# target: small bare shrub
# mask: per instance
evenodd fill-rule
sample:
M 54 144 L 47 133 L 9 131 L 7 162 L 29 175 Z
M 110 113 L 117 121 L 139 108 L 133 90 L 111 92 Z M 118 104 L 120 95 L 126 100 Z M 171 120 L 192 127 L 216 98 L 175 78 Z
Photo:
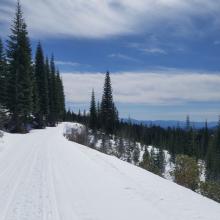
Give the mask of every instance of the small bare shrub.
M 65 135 L 68 140 L 75 142 L 79 144 L 86 145 L 87 147 L 88 141 L 88 133 L 86 127 L 81 127 L 80 129 L 78 128 L 72 128 L 70 133 L 69 131 L 69 133 Z

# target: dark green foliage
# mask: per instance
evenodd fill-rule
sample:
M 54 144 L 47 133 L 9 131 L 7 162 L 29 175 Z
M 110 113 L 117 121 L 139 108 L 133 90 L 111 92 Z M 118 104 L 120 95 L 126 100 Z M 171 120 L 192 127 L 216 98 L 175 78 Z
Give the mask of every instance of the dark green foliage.
M 200 190 L 201 194 L 220 203 L 220 184 L 216 182 L 206 181 L 208 182 L 201 182 L 200 185 Z
M 90 107 L 89 124 L 89 126 L 92 130 L 93 129 L 97 128 L 97 111 L 96 106 L 95 95 L 94 90 L 92 90 L 92 94 L 91 98 Z
M 116 129 L 117 128 L 118 116 L 117 110 L 115 106 L 113 101 L 112 90 L 110 75 L 109 71 L 108 73 L 107 71 L 105 78 L 105 80 L 103 92 L 101 105 L 100 114 L 101 122 L 101 126 L 105 132 L 112 134 Z
M 144 168 L 145 169 L 158 175 L 161 175 L 159 168 L 155 165 L 154 160 L 155 155 L 153 147 L 150 153 L 149 153 L 147 149 L 145 149 L 145 153 L 144 153 L 142 162 L 140 163 L 140 167 Z
M 7 116 L 9 117 L 10 121 L 3 125 L 10 132 L 27 132 L 31 127 L 38 128 L 44 128 L 47 124 L 54 125 L 60 120 L 62 120 L 65 112 L 65 101 L 62 81 L 59 74 L 56 70 L 53 58 L 51 60 L 51 65 L 49 65 L 48 60 L 45 64 L 43 52 L 40 42 L 38 45 L 34 65 L 32 62 L 31 49 L 26 24 L 24 21 L 20 4 L 18 0 L 15 18 L 12 25 L 11 34 L 7 42 L 7 56 L 5 59 L 3 45 L 0 39 L 0 102 L 1 118 L 7 112 Z
M 31 55 L 31 51 L 30 44 L 26 27 L 22 14 L 21 7 L 18 1 L 16 14 L 11 30 L 12 34 L 9 36 L 9 40 L 7 42 L 8 49 L 7 51 L 9 67 L 8 83 L 7 88 L 7 106 L 12 116 L 12 123 L 11 130 L 17 132 L 24 132 L 27 130 L 26 125 L 30 116 L 32 112 L 33 104 L 32 95 L 33 87 L 32 82 L 32 78 Z
M 101 109 L 99 101 L 97 103 L 97 128 L 101 128 Z
M 6 91 L 7 85 L 7 68 L 6 59 L 4 51 L 3 44 L 0 37 L 0 129 L 3 129 L 5 125 L 7 122 L 8 118 L 6 112 L 7 114 L 6 103 L 6 99 L 7 95 Z
M 202 155 L 206 155 L 207 147 L 209 146 L 209 142 L 210 138 L 209 135 L 209 131 L 207 123 L 207 122 L 206 120 L 204 129 L 201 130 L 201 133 L 199 137 L 201 138 L 201 144 L 198 148 L 199 153 L 198 157 L 201 158 L 204 156 Z
M 177 183 L 188 188 L 189 188 L 194 191 L 198 188 L 199 182 L 199 168 L 195 159 L 185 155 L 177 155 L 176 160 L 175 169 L 173 173 L 174 178 L 176 183 Z
M 46 125 L 46 121 L 49 111 L 49 106 L 48 87 L 48 81 L 44 59 L 43 51 L 40 42 L 37 47 L 35 61 L 35 75 L 36 89 L 35 87 L 36 92 L 38 95 L 38 99 L 39 109 L 38 113 L 39 127 L 43 127 Z
M 49 112 L 48 121 L 50 126 L 54 126 L 56 125 L 56 121 L 57 117 L 58 117 L 56 113 L 57 107 L 56 98 L 56 94 L 57 92 L 55 88 L 56 84 L 56 72 L 55 67 L 54 58 L 52 55 L 50 62 L 50 66 L 49 77 L 49 84 L 48 82 L 49 90 Z
M 7 75 L 7 71 L 6 56 L 5 56 L 3 44 L 1 38 L 0 39 L 0 104 L 1 108 L 5 108 L 6 102 L 6 95 L 7 95 L 6 93 L 7 83 L 6 79 Z
M 161 175 L 164 173 L 165 169 L 165 155 L 163 149 L 160 147 L 159 146 L 158 152 L 156 156 L 156 165 L 159 169 Z
M 77 121 L 79 121 L 79 119 L 78 119 L 76 114 L 75 113 L 70 111 L 70 108 L 68 111 L 64 113 L 64 121 L 72 122 Z
M 34 117 L 34 127 L 37 128 L 42 128 L 42 126 L 40 126 L 40 112 L 39 97 L 38 88 L 35 75 L 34 71 L 33 69 L 32 71 L 32 75 L 33 91 L 33 108 L 32 112 Z M 34 67 L 32 68 L 34 69 Z
M 207 179 L 213 181 L 218 181 L 220 184 L 220 121 L 219 119 L 219 124 L 214 133 L 210 142 L 206 159 L 206 175 Z
M 56 125 L 58 121 L 62 121 L 64 117 L 65 109 L 65 101 L 64 90 L 62 81 L 60 77 L 59 71 L 56 70 L 54 61 L 54 57 L 52 56 L 50 61 L 50 65 L 49 67 L 48 60 L 46 62 L 46 70 L 48 78 L 49 99 L 49 110 L 48 121 L 50 126 L 54 126 Z
M 57 106 L 58 120 L 61 121 L 63 120 L 65 111 L 65 101 L 64 90 L 63 83 L 61 79 L 59 71 L 57 71 L 56 80 L 57 98 L 56 96 L 57 102 Z

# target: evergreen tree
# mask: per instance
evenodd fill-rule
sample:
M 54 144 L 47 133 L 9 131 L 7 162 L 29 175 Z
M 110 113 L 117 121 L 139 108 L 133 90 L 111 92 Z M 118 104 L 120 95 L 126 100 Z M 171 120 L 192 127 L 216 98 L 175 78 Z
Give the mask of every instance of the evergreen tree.
M 137 146 L 135 146 L 135 148 L 133 152 L 133 161 L 135 165 L 138 165 L 139 161 L 140 153 L 139 147 Z
M 150 171 L 151 169 L 151 158 L 147 148 L 146 148 L 144 153 L 142 162 L 140 164 L 141 167 L 145 169 Z
M 59 71 L 57 71 L 56 78 L 56 82 L 57 98 L 56 96 L 57 102 L 57 109 L 58 119 L 59 121 L 63 120 L 63 119 L 65 112 L 65 99 L 64 92 L 63 83 L 61 79 Z
M 204 129 L 202 129 L 201 140 L 201 145 L 198 149 L 199 153 L 198 152 L 198 157 L 204 159 L 207 152 L 207 151 L 209 144 L 209 133 L 208 124 L 206 120 Z
M 1 130 L 4 126 L 6 122 L 7 117 L 6 116 L 6 95 L 7 97 L 6 91 L 7 81 L 6 83 L 7 69 L 6 59 L 5 55 L 3 45 L 1 38 L 0 39 L 0 128 Z
M 210 143 L 207 155 L 206 162 L 206 178 L 209 180 L 214 181 L 218 181 L 220 184 L 220 117 L 219 120 L 218 126 L 214 134 L 214 136 L 211 143 Z
M 117 115 L 115 106 L 114 105 L 112 93 L 112 88 L 111 83 L 110 74 L 111 73 L 107 72 L 105 78 L 104 88 L 103 93 L 101 105 L 101 123 L 104 130 L 108 133 L 113 133 L 116 127 L 116 115 Z
M 93 89 L 92 92 L 90 105 L 90 109 L 89 122 L 89 126 L 92 130 L 93 129 L 97 128 L 97 111 L 96 107 L 95 94 Z
M 41 128 L 39 121 L 40 121 L 40 113 L 39 96 L 38 89 L 36 80 L 34 71 L 34 67 L 32 67 L 32 75 L 33 89 L 32 94 L 33 92 L 33 98 L 32 96 L 33 102 L 33 106 L 32 113 L 34 117 L 33 126 L 35 128 Z
M 101 110 L 99 100 L 97 103 L 97 128 L 100 129 L 101 127 Z
M 40 43 L 38 43 L 35 60 L 35 72 L 36 88 L 38 92 L 39 98 L 39 125 L 40 127 L 44 127 L 46 124 L 46 119 L 49 112 L 49 107 L 48 88 L 48 82 L 45 63 L 44 62 L 44 57 L 42 47 Z
M 187 114 L 186 121 L 186 129 L 188 132 L 191 128 L 190 116 L 188 115 Z
M 26 24 L 24 20 L 20 4 L 18 0 L 15 18 L 11 30 L 11 34 L 7 42 L 7 63 L 3 50 L 3 45 L 0 38 L 0 110 L 7 110 L 10 114 L 10 121 L 7 125 L 8 130 L 15 132 L 27 132 L 30 126 L 40 128 L 45 127 L 47 122 L 50 125 L 54 126 L 58 121 L 63 119 L 65 112 L 65 99 L 63 85 L 59 72 L 56 70 L 53 57 L 52 56 L 50 64 L 47 58 L 45 64 L 44 59 L 43 50 L 40 43 L 38 44 L 36 52 L 35 63 L 33 66 L 31 59 L 31 49 Z
M 0 104 L 1 108 L 5 108 L 6 100 L 6 89 L 7 83 L 6 85 L 7 69 L 6 58 L 5 56 L 3 44 L 1 38 L 0 39 Z
M 185 142 L 184 149 L 183 153 L 190 156 L 193 156 L 194 152 L 195 145 L 194 144 L 195 138 L 194 133 L 194 129 L 192 128 L 189 115 L 187 115 L 186 122 L 186 133 Z
M 155 153 L 154 148 L 152 148 L 150 153 L 149 153 L 147 148 L 146 148 L 144 153 L 142 162 L 140 163 L 140 167 L 141 167 L 149 171 L 158 175 L 161 175 L 160 171 L 156 165 L 155 164 L 155 155 L 156 157 Z
M 199 168 L 195 159 L 185 155 L 178 155 L 176 159 L 175 169 L 173 173 L 175 180 L 175 182 L 181 185 L 191 189 L 194 191 L 198 188 L 199 180 Z
M 157 165 L 160 171 L 161 175 L 164 174 L 165 168 L 165 156 L 164 152 L 161 147 L 159 147 L 157 155 Z
M 118 158 L 120 158 L 124 155 L 125 151 L 124 141 L 122 137 L 121 138 L 120 136 L 119 141 L 116 146 Z
M 48 92 L 48 113 L 46 118 L 47 124 L 50 124 L 50 115 L 51 115 L 50 113 L 52 105 L 51 102 L 52 97 L 51 84 L 50 78 L 51 76 L 50 66 L 48 57 L 46 57 L 45 62 L 45 73 L 47 82 Z
M 50 69 L 48 78 L 49 92 L 49 114 L 48 118 L 49 124 L 50 126 L 54 126 L 56 125 L 58 116 L 57 115 L 57 98 L 56 81 L 56 71 L 55 67 L 54 58 L 52 55 L 50 62 Z
M 28 119 L 32 112 L 33 103 L 32 96 L 32 91 L 31 62 L 31 50 L 26 25 L 23 18 L 21 7 L 19 1 L 17 4 L 16 15 L 11 29 L 12 33 L 9 37 L 7 44 L 8 47 L 7 54 L 9 65 L 9 70 L 7 92 L 7 108 L 9 109 L 12 116 L 12 121 L 11 130 L 17 132 L 23 132 L 27 131 L 27 126 Z
M 214 200 L 219 203 L 220 203 L 220 183 L 216 182 L 208 181 L 204 182 L 201 182 L 200 185 L 200 191 L 202 195 Z
M 117 129 L 119 124 L 119 114 L 117 109 L 115 105 L 115 103 L 113 103 L 113 115 L 114 129 Z
M 80 122 L 81 122 L 82 115 L 81 114 L 81 110 L 79 109 L 77 117 L 77 121 Z
M 150 167 L 149 171 L 150 171 L 158 175 L 162 176 L 162 173 L 160 167 L 160 160 L 158 156 L 159 155 L 157 151 L 156 153 L 156 149 L 153 147 L 152 146 L 150 153 Z

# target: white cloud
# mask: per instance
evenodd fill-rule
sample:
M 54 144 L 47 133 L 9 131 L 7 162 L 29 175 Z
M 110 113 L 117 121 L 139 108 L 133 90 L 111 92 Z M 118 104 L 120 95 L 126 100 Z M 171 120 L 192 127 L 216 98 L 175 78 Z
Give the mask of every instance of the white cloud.
M 166 51 L 160 48 L 144 48 L 140 50 L 143 51 L 145 53 L 158 54 L 162 54 L 166 55 L 168 53 Z
M 80 63 L 76 62 L 68 61 L 60 61 L 58 60 L 54 62 L 58 65 L 67 66 L 77 67 L 75 66 L 80 66 Z
M 112 54 L 108 55 L 108 57 L 113 58 L 125 60 L 135 62 L 141 62 L 137 59 L 126 55 L 119 53 L 115 53 L 117 54 Z
M 159 105 L 175 105 L 193 102 L 220 102 L 220 75 L 218 74 L 189 72 L 173 70 L 162 70 L 164 71 L 150 72 L 133 72 L 116 73 L 111 75 L 115 101 L 121 103 L 125 103 Z M 62 75 L 64 83 L 66 97 L 68 102 L 88 103 L 90 99 L 90 95 L 92 88 L 94 88 L 99 99 L 101 98 L 102 89 L 104 80 L 104 74 L 98 73 L 70 73 Z
M 159 25 L 160 29 L 172 27 L 176 30 L 174 34 L 187 34 L 195 29 L 193 19 L 194 15 L 200 18 L 210 18 L 210 27 L 214 25 L 216 28 L 219 24 L 220 1 L 214 0 L 142 0 L 70 0 L 20 0 L 24 9 L 26 19 L 32 36 L 38 37 L 43 35 L 50 36 L 64 37 L 69 36 L 91 38 L 100 38 L 128 34 L 134 34 L 148 30 L 150 31 Z M 0 4 L 0 20 L 11 20 L 11 16 L 13 15 L 11 3 L 15 3 L 16 0 L 3 0 Z M 6 16 L 7 13 L 11 15 Z

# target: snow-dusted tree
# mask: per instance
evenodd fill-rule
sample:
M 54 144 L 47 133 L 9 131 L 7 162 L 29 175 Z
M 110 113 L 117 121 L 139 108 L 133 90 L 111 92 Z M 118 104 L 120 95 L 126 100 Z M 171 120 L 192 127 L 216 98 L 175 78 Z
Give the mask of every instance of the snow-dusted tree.
M 140 152 L 138 145 L 137 144 L 133 152 L 133 161 L 135 165 L 138 165 L 139 162 Z
M 125 147 L 123 138 L 121 137 L 120 137 L 118 142 L 116 146 L 117 154 L 120 159 L 124 154 L 125 152 Z

